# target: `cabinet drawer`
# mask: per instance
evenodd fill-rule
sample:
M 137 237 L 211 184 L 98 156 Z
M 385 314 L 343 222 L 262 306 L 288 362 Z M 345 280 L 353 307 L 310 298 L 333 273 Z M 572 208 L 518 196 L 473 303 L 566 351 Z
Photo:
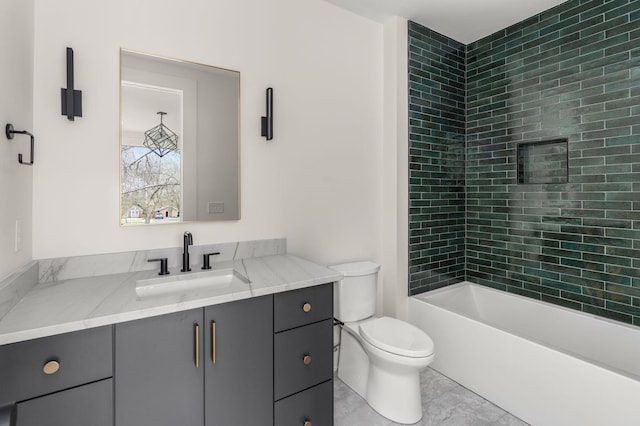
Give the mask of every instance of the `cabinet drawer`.
M 333 361 L 332 346 L 332 318 L 317 323 L 276 334 L 274 338 L 274 398 L 277 400 L 315 385 L 332 378 L 332 365 Z
M 275 403 L 274 414 L 275 422 L 275 426 L 329 426 L 333 425 L 333 381 L 328 381 L 315 387 L 291 396 Z
M 102 381 L 59 392 L 17 404 L 17 421 L 16 426 L 40 426 L 44 425 L 51 426 L 113 426 L 113 393 L 112 378 Z
M 103 327 L 16 343 L 0 347 L 0 405 L 9 402 L 16 402 L 102 379 L 112 376 L 112 326 Z M 48 363 L 50 375 L 43 372 Z M 55 365 L 49 361 L 57 362 L 59 367 L 54 373 Z
M 274 295 L 274 331 L 277 332 L 308 324 L 333 317 L 333 283 L 328 284 L 280 293 Z

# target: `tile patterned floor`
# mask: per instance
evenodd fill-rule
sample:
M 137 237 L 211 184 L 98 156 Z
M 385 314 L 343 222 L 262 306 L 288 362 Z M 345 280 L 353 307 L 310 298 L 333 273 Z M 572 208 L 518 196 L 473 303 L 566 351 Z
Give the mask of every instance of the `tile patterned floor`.
M 445 426 L 527 426 L 527 424 L 486 400 L 432 369 L 428 368 L 421 375 L 423 409 L 424 413 L 421 421 L 415 425 L 424 426 L 440 425 Z M 392 426 L 399 425 L 377 414 L 360 396 L 335 377 L 334 384 L 334 410 L 335 426 Z

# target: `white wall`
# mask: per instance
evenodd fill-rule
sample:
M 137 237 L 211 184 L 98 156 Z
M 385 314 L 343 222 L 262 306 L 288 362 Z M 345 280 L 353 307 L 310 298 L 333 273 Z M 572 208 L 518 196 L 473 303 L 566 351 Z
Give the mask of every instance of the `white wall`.
M 384 132 L 383 155 L 384 182 L 382 188 L 383 194 L 382 247 L 383 261 L 382 278 L 384 282 L 381 298 L 384 302 L 382 309 L 385 315 L 406 319 L 407 315 L 408 271 L 408 100 L 408 27 L 406 18 L 394 17 L 384 24 Z
M 3 22 L 0 26 L 0 50 L 3 56 L 0 75 L 0 125 L 2 130 L 0 134 L 0 196 L 2 212 L 0 214 L 0 279 L 31 260 L 32 200 L 32 167 L 20 165 L 17 160 L 18 154 L 22 152 L 24 161 L 29 161 L 29 136 L 18 135 L 12 140 L 6 139 L 4 132 L 6 123 L 13 123 L 15 130 L 26 130 L 33 133 L 32 103 L 33 89 L 32 78 L 33 56 L 33 0 L 1 0 L 0 5 L 0 16 Z M 22 250 L 15 251 L 15 233 L 16 219 L 22 222 Z M 38 158 L 39 138 L 36 132 L 36 166 Z
M 382 186 L 382 147 L 383 27 L 320 0 L 181 0 L 108 0 L 35 0 L 34 124 L 40 142 L 38 167 L 34 171 L 33 257 L 42 258 L 123 251 L 180 245 L 182 232 L 191 230 L 196 244 L 277 237 L 287 237 L 289 251 L 325 264 L 360 259 L 381 260 Z M 118 224 L 119 47 L 219 66 L 241 71 L 242 215 L 241 221 L 122 228 Z M 71 122 L 60 114 L 60 87 L 65 86 L 65 49 L 74 47 L 76 88 L 83 91 L 83 117 Z M 265 113 L 265 87 L 274 87 L 274 140 L 268 143 L 260 135 L 260 117 Z

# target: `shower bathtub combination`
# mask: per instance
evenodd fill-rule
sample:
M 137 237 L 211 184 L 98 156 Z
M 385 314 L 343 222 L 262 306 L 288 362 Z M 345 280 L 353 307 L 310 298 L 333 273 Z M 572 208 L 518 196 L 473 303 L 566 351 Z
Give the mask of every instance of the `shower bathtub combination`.
M 569 426 L 640 425 L 640 328 L 467 282 L 458 284 L 410 297 L 408 306 L 409 322 L 424 330 L 434 341 L 436 357 L 431 367 L 532 425 L 556 425 Z

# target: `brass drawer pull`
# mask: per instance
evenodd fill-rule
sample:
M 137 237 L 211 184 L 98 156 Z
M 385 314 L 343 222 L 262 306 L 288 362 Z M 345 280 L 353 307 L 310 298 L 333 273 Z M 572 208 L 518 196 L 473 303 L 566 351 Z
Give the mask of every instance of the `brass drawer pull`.
M 312 360 L 312 359 L 310 355 L 306 355 L 303 357 L 303 361 L 304 365 L 310 365 Z
M 303 426 L 312 426 L 312 422 L 309 420 L 305 420 Z
M 195 365 L 198 370 L 200 363 L 200 337 L 199 324 L 196 323 L 194 328 L 195 332 Z
M 305 313 L 306 313 L 310 312 L 312 307 L 310 303 L 306 302 L 307 303 L 304 303 L 302 308 Z
M 215 364 L 216 362 L 217 355 L 216 340 L 216 322 L 212 321 L 211 325 L 212 329 L 212 337 L 211 335 L 212 341 L 212 349 L 211 347 L 212 353 L 212 363 Z
M 44 374 L 50 375 L 55 373 L 59 370 L 60 366 L 59 362 L 55 360 L 50 360 L 52 361 L 48 361 L 43 367 L 43 370 Z

